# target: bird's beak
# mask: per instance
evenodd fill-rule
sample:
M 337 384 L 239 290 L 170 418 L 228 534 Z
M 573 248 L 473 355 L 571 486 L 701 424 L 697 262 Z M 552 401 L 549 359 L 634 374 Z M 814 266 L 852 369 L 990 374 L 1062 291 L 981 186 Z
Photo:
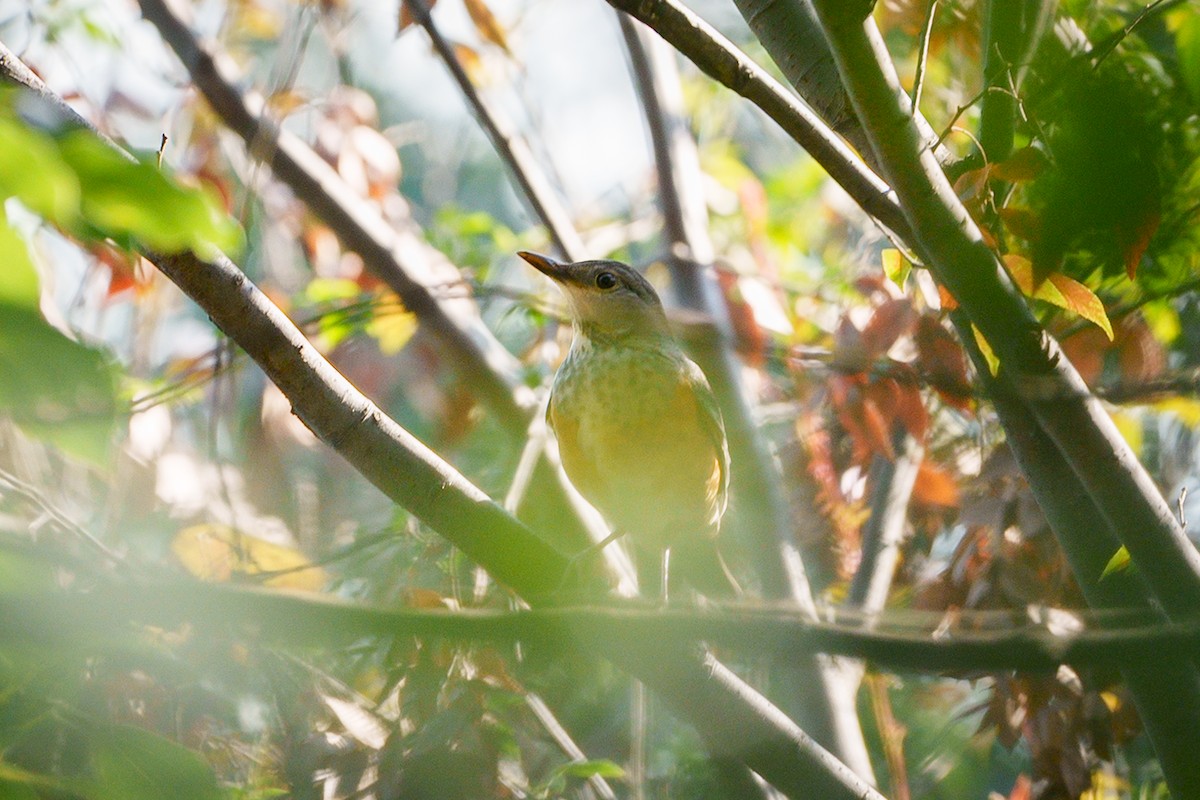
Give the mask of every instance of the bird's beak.
M 567 281 L 569 273 L 568 265 L 547 256 L 527 251 L 518 251 L 518 255 L 524 260 L 533 266 L 539 271 L 556 282 L 563 283 Z

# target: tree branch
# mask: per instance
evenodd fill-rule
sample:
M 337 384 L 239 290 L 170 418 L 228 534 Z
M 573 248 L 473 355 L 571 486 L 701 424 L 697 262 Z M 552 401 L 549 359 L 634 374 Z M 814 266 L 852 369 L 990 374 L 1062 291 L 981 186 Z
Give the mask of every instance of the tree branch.
M 821 652 L 869 660 L 872 664 L 900 671 L 965 673 L 1009 670 L 1051 673 L 1063 663 L 1084 666 L 1158 666 L 1163 652 L 1200 653 L 1200 618 L 1172 623 L 1130 613 L 1115 621 L 1073 631 L 1052 630 L 1052 619 L 1024 626 L 973 630 L 954 629 L 938 638 L 930 635 L 937 623 L 931 614 L 919 614 L 920 626 L 891 627 L 886 619 L 879 624 L 814 621 L 795 609 L 735 608 L 684 610 L 639 606 L 542 608 L 522 611 L 417 609 L 375 605 L 328 596 L 223 584 L 175 581 L 101 586 L 88 591 L 48 591 L 35 597 L 0 591 L 0 626 L 58 636 L 77 630 L 107 631 L 121 628 L 127 622 L 167 627 L 188 623 L 208 632 L 245 635 L 288 647 L 336 647 L 364 636 L 411 637 L 481 643 L 514 644 L 564 655 L 598 636 L 628 650 L 645 651 L 644 642 L 664 642 L 664 650 L 683 652 L 699 641 L 753 657 L 788 660 Z
M 816 113 L 707 23 L 675 0 L 609 0 L 610 5 L 641 21 L 661 36 L 707 75 L 756 105 L 820 164 L 827 172 L 866 212 L 902 238 L 910 239 L 909 226 L 890 188 L 844 143 Z

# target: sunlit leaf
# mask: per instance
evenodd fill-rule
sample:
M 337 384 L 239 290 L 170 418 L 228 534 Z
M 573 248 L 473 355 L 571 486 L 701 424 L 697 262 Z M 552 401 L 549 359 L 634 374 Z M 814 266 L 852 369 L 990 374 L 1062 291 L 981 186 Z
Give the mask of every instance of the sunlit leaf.
M 591 760 L 573 762 L 557 768 L 557 771 L 564 775 L 579 778 L 588 778 L 594 776 L 610 779 L 619 779 L 626 775 L 624 769 L 614 762 L 606 759 L 595 759 Z
M 177 534 L 171 544 L 172 551 L 188 571 L 200 579 L 215 582 L 227 582 L 238 576 L 270 575 L 262 584 L 273 587 L 315 591 L 323 589 L 329 579 L 324 569 L 312 564 L 304 554 L 293 548 L 266 541 L 219 524 L 202 524 L 185 528 Z
M 976 326 L 972 325 L 972 329 L 975 340 L 988 366 L 990 372 L 993 377 L 998 374 L 1000 363 L 998 358 L 985 338 L 982 333 Z
M 1108 561 L 1100 577 L 1102 579 L 1125 570 L 1132 566 L 1132 562 L 1130 554 L 1125 546 L 1121 546 Z
M 1187 88 L 1195 102 L 1200 104 L 1200 15 L 1196 14 L 1194 9 L 1188 7 L 1181 8 L 1168 15 L 1168 25 L 1174 32 L 1179 71 Z
M 1137 457 L 1142 454 L 1144 443 L 1144 433 L 1142 421 L 1137 415 L 1123 411 L 1116 411 L 1111 414 L 1112 420 L 1118 431 Z
M 903 289 L 905 283 L 911 271 L 912 263 L 896 248 L 885 248 L 881 254 L 882 264 L 885 275 L 899 288 Z
M 1111 341 L 1114 337 L 1114 332 L 1102 302 L 1091 290 L 1068 276 L 1060 274 L 1053 274 L 1048 277 L 1048 282 L 1054 285 L 1064 300 L 1063 307 L 1076 313 L 1080 316 L 1095 324 L 1105 332 Z
M 17 197 L 28 208 L 46 219 L 62 225 L 73 225 L 79 212 L 80 188 L 78 178 L 61 157 L 52 139 L 9 116 L 0 114 L 0 197 Z
M 97 465 L 108 465 L 109 451 L 116 425 L 118 404 L 115 369 L 104 352 L 73 341 L 48 323 L 39 310 L 37 276 L 23 241 L 8 225 L 0 208 L 0 297 L 0 405 L 0 412 L 15 421 L 26 433 L 50 442 L 71 454 Z
M 1163 413 L 1170 413 L 1176 415 L 1182 423 L 1191 428 L 1200 428 L 1200 399 L 1181 396 L 1165 399 L 1154 404 L 1156 410 Z
M 398 297 L 388 291 L 376 309 L 375 314 L 367 326 L 367 333 L 378 341 L 381 352 L 385 355 L 393 355 L 399 352 L 411 338 L 418 328 L 416 316 L 406 310 Z
M 1051 274 L 1040 285 L 1036 285 L 1032 263 L 1023 256 L 1008 253 L 1002 260 L 1017 286 L 1027 295 L 1073 312 L 1095 324 L 1105 332 L 1109 339 L 1113 339 L 1113 330 L 1102 302 L 1090 289 L 1071 278 L 1059 273 Z
M 509 47 L 507 41 L 506 32 L 484 0 L 464 0 L 465 7 L 481 38 L 495 45 L 508 53 Z
M 81 208 L 84 219 L 105 235 L 121 240 L 131 237 L 159 251 L 176 252 L 189 249 L 206 258 L 215 256 L 219 250 L 236 253 L 241 249 L 241 230 L 210 195 L 197 189 L 185 189 L 167 178 L 154 164 L 127 160 L 87 131 L 74 131 L 59 138 L 59 152 L 78 176 L 82 192 Z

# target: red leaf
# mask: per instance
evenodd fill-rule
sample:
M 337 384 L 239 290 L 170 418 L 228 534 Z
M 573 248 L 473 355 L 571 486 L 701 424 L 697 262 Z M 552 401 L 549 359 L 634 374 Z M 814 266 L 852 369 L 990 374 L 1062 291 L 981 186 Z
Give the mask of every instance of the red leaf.
M 1121 245 L 1126 271 L 1130 280 L 1134 280 L 1140 262 L 1161 221 L 1161 216 L 1157 209 L 1149 210 L 1133 225 L 1120 225 L 1117 232 L 1119 241 Z
M 868 356 L 872 359 L 883 355 L 889 350 L 899 337 L 910 331 L 916 320 L 916 314 L 907 298 L 900 298 L 886 301 L 875 309 L 862 334 L 862 341 Z
M 964 409 L 968 407 L 973 393 L 969 384 L 965 355 L 959 342 L 933 316 L 922 316 L 919 320 L 915 337 L 918 350 L 917 367 L 927 378 L 944 401 L 956 407 Z

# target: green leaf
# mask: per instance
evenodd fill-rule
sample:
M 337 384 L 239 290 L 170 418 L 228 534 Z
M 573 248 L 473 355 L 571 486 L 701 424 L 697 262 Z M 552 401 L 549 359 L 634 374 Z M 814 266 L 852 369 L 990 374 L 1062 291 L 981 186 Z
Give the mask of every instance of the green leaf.
M 208 763 L 197 753 L 146 730 L 131 726 L 117 725 L 96 730 L 91 741 L 92 765 L 98 796 L 123 800 L 162 800 L 165 796 L 177 800 L 222 800 L 223 794 Z
M 109 449 L 117 419 L 117 390 L 114 370 L 105 353 L 71 340 L 45 321 L 38 307 L 37 276 L 24 244 L 0 212 L 0 262 L 6 266 L 0 270 L 0 388 L 0 413 L 9 416 L 28 434 L 51 442 L 68 452 L 98 465 L 107 465 Z
M 0 113 L 0 197 L 16 197 L 29 209 L 48 220 L 63 226 L 74 226 L 79 212 L 80 194 L 79 182 L 74 173 L 62 159 L 52 138 L 25 125 L 12 117 Z
M 1200 15 L 1196 14 L 1194 9 L 1182 8 L 1168 16 L 1168 26 L 1174 31 L 1179 69 L 1182 79 L 1195 102 L 1200 103 Z
M 220 250 L 235 253 L 241 249 L 242 235 L 238 225 L 219 209 L 212 197 L 197 189 L 186 189 L 169 179 L 155 164 L 128 160 L 88 131 L 76 130 L 59 137 L 60 153 L 79 178 L 82 194 L 82 213 L 87 222 L 105 235 L 120 240 L 132 237 L 153 249 L 165 252 L 194 251 L 203 258 L 213 258 Z
M 980 330 L 975 325 L 971 325 L 975 340 L 988 366 L 990 374 L 994 377 L 998 374 L 1000 363 L 999 359 L 994 352 Z
M 578 761 L 563 765 L 557 768 L 555 772 L 565 776 L 585 779 L 596 776 L 608 779 L 619 779 L 625 776 L 625 770 L 616 763 L 606 759 L 591 759 L 593 760 Z
M 1121 546 L 1109 560 L 1100 576 L 1102 580 L 1113 574 L 1126 570 L 1133 566 L 1129 552 L 1125 546 Z

